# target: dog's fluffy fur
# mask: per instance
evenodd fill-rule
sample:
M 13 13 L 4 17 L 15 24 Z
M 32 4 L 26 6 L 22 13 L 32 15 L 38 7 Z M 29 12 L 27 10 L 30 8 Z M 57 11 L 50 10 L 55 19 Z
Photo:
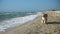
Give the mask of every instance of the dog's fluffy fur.
M 45 18 L 43 16 L 41 19 L 41 23 L 45 23 Z

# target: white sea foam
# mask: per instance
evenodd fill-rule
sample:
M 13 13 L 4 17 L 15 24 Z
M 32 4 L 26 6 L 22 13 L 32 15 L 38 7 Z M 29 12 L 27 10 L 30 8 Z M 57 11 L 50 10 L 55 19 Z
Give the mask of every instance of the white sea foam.
M 26 22 L 34 19 L 38 16 L 41 15 L 41 12 L 40 12 L 35 15 L 31 15 L 23 17 L 19 17 L 8 20 L 3 21 L 1 25 L 0 26 L 0 32 L 5 32 L 5 30 L 11 27 L 13 27 L 26 23 Z

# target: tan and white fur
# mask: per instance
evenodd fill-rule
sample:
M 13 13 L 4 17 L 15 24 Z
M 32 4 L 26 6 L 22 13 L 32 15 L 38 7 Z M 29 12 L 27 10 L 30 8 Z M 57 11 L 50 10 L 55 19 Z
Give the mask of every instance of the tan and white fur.
M 44 19 L 43 14 L 41 18 L 41 23 L 45 23 L 45 17 Z

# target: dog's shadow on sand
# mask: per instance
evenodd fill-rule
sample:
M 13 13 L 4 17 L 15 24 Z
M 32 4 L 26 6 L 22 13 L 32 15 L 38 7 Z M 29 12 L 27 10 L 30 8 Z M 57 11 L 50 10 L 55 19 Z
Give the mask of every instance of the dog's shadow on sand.
M 60 22 L 48 22 L 45 24 L 60 24 Z

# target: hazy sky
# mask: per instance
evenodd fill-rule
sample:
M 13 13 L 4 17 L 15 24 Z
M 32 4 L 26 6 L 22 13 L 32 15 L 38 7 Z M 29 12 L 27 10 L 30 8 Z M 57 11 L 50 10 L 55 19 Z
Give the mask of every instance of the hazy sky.
M 36 9 L 41 10 L 50 10 L 55 9 L 60 10 L 60 0 L 0 0 L 0 11 L 12 11 L 25 10 L 38 10 Z

